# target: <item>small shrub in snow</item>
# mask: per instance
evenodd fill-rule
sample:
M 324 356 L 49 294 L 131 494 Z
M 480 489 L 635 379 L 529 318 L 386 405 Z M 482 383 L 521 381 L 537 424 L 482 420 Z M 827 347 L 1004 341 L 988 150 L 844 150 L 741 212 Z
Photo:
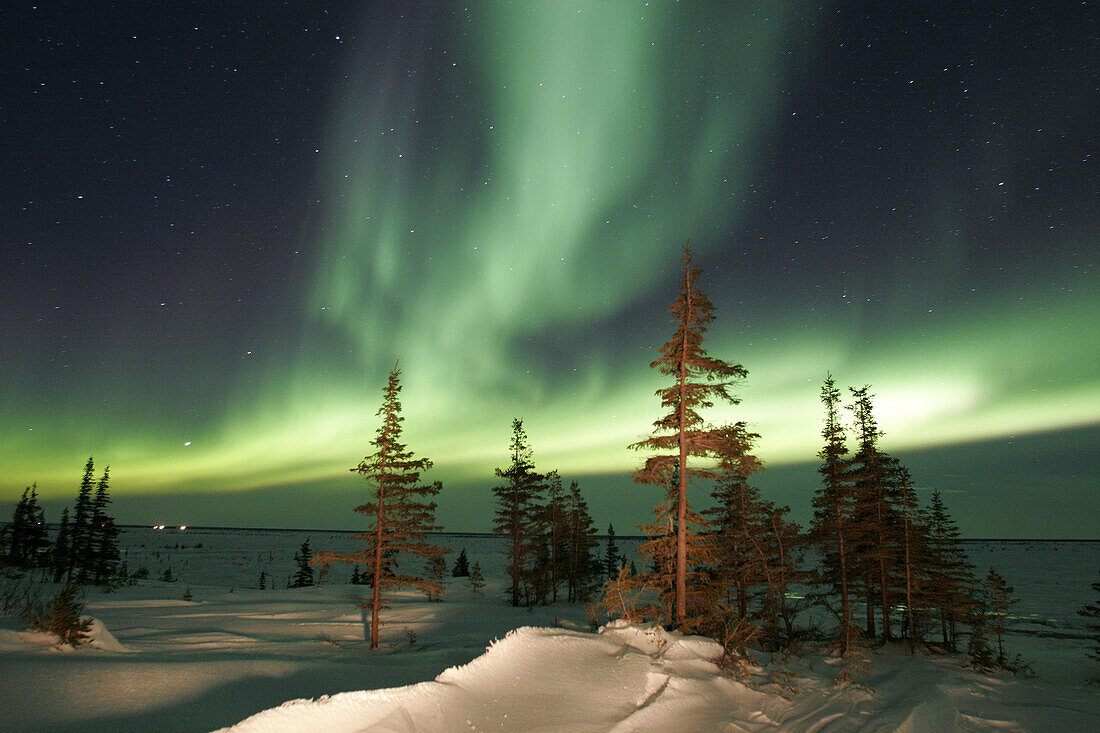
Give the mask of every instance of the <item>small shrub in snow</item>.
M 480 595 L 485 585 L 485 580 L 482 574 L 479 562 L 475 562 L 469 574 L 469 584 L 473 593 Z
M 75 646 L 87 640 L 87 633 L 91 626 L 91 620 L 82 618 L 84 604 L 78 597 L 79 586 L 70 582 L 64 586 L 55 597 L 48 602 L 40 611 L 28 613 L 26 620 L 31 629 L 52 633 L 63 643 Z

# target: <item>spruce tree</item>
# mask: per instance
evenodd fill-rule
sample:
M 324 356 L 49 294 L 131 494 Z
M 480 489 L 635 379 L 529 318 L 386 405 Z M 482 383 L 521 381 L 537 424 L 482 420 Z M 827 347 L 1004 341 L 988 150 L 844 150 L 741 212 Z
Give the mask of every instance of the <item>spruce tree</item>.
M 479 595 L 484 587 L 485 581 L 481 571 L 479 562 L 475 562 L 471 570 L 469 577 L 469 582 L 472 592 Z
M 616 536 L 613 524 L 609 524 L 607 531 L 607 540 L 606 544 L 604 568 L 609 579 L 618 577 L 619 573 L 619 568 L 623 563 L 623 559 L 620 555 L 616 541 Z
M 986 602 L 987 616 L 990 630 L 995 636 L 997 647 L 996 663 L 1000 668 L 1016 671 L 1018 664 L 1009 662 L 1006 656 L 1004 643 L 1007 630 L 1010 624 L 1009 609 L 1020 600 L 1014 596 L 1014 588 L 1007 585 L 1003 577 L 994 569 L 990 568 L 985 580 Z
M 452 577 L 468 577 L 470 572 L 468 560 L 465 548 L 463 548 L 457 558 L 452 569 Z
M 90 566 L 89 575 L 95 584 L 105 584 L 116 576 L 120 555 L 118 547 L 118 539 L 119 532 L 114 519 L 107 511 L 107 507 L 110 502 L 109 490 L 109 465 L 104 471 L 98 483 L 92 504 L 92 522 L 89 541 L 89 556 Z
M 377 648 L 381 613 L 384 603 L 383 593 L 393 588 L 412 587 L 428 593 L 437 584 L 418 576 L 398 575 L 393 558 L 400 554 L 408 554 L 426 559 L 446 554 L 448 550 L 427 542 L 427 533 L 440 530 L 434 519 L 436 504 L 430 499 L 441 491 L 443 485 L 439 481 L 429 484 L 421 483 L 421 473 L 431 468 L 432 462 L 426 458 L 416 458 L 401 441 L 403 431 L 401 410 L 399 369 L 395 366 L 383 391 L 383 402 L 377 414 L 383 420 L 372 443 L 376 450 L 350 471 L 360 474 L 372 488 L 374 499 L 354 509 L 368 518 L 368 530 L 351 538 L 365 542 L 363 549 L 352 553 L 319 553 L 315 561 L 321 565 L 334 562 L 366 563 L 373 595 L 359 607 L 371 609 L 371 648 Z
M 70 533 L 69 565 L 67 571 L 67 578 L 82 583 L 87 582 L 88 570 L 91 552 L 94 472 L 93 458 L 89 457 L 86 464 L 74 508 Z
M 428 582 L 424 589 L 429 602 L 442 602 L 442 597 L 444 576 L 446 571 L 446 563 L 442 556 L 433 556 L 428 558 L 425 565 L 425 577 Z
M 669 310 L 677 326 L 674 336 L 660 349 L 662 355 L 649 365 L 672 379 L 672 384 L 656 391 L 667 412 L 654 423 L 654 434 L 632 445 L 633 449 L 656 452 L 646 458 L 644 466 L 634 476 L 635 482 L 666 487 L 675 476 L 676 484 L 659 506 L 663 512 L 668 512 L 675 544 L 673 601 L 674 605 L 673 625 L 680 626 L 687 615 L 689 522 L 693 513 L 689 506 L 687 492 L 691 478 L 710 478 L 714 473 L 701 465 L 688 465 L 689 458 L 713 458 L 727 438 L 724 431 L 706 424 L 700 412 L 718 401 L 736 404 L 740 401 L 731 392 L 733 385 L 748 374 L 742 366 L 710 357 L 702 347 L 703 335 L 709 322 L 713 320 L 713 305 L 695 284 L 701 271 L 693 266 L 690 247 L 684 247 L 680 293 Z M 659 517 L 656 524 L 665 524 Z
M 932 562 L 928 549 L 927 530 L 923 513 L 920 509 L 909 471 L 894 459 L 890 464 L 890 478 L 896 502 L 900 536 L 899 566 L 903 583 L 904 603 L 906 611 L 906 625 L 910 654 L 914 654 L 921 636 L 919 620 L 924 611 L 930 604 L 930 574 Z
M 49 549 L 50 545 L 47 525 L 43 509 L 39 503 L 37 491 L 37 483 L 32 485 L 27 511 L 27 529 L 25 541 L 28 567 L 47 567 L 49 563 Z
M 296 572 L 292 577 L 289 587 L 294 588 L 308 587 L 314 585 L 314 572 L 311 563 L 313 557 L 313 553 L 310 544 L 310 538 L 307 538 L 295 553 L 294 560 L 297 566 Z
M 505 537 L 506 568 L 510 583 L 507 595 L 512 606 L 519 606 L 522 600 L 528 605 L 532 604 L 531 572 L 535 565 L 539 549 L 539 532 L 542 509 L 540 499 L 544 490 L 544 476 L 535 471 L 532 461 L 532 452 L 521 420 L 517 418 L 512 423 L 513 435 L 510 445 L 511 462 L 507 469 L 494 469 L 498 478 L 503 479 L 503 483 L 492 489 L 498 505 L 492 531 Z
M 855 497 L 848 476 L 848 463 L 845 432 L 839 416 L 840 393 L 831 374 L 828 374 L 821 390 L 821 401 L 825 408 L 825 419 L 822 433 L 825 443 L 818 455 L 822 462 L 819 468 L 823 483 L 815 492 L 812 501 L 814 512 L 810 535 L 819 556 L 818 582 L 838 598 L 838 607 L 834 609 L 838 619 L 838 638 L 840 655 L 844 663 L 842 678 L 846 680 L 852 675 L 850 667 L 854 627 L 852 620 L 852 598 L 851 539 L 854 517 Z
M 879 448 L 879 439 L 882 435 L 873 414 L 872 397 L 869 385 L 858 389 L 849 388 L 855 401 L 849 406 L 855 420 L 856 450 L 849 462 L 848 472 L 855 498 L 853 520 L 850 532 L 850 546 L 854 570 L 861 578 L 864 591 L 866 627 L 869 636 L 876 636 L 875 609 L 881 614 L 881 638 L 884 644 L 891 640 L 891 625 L 890 610 L 893 604 L 890 593 L 896 556 L 896 522 L 887 472 L 889 459 Z
M 565 510 L 565 498 L 559 473 L 555 470 L 547 474 L 543 524 L 546 532 L 545 542 L 548 554 L 548 578 L 551 602 L 557 602 L 559 590 L 566 577 L 568 522 Z
M 956 524 L 949 514 L 938 490 L 933 490 L 927 515 L 927 550 L 928 554 L 927 583 L 927 595 L 929 606 L 937 610 L 941 628 L 942 643 L 946 649 L 956 652 L 958 625 L 967 622 L 976 605 L 974 569 L 960 543 L 960 534 Z
M 29 566 L 28 557 L 28 544 L 31 519 L 30 497 L 32 488 L 27 486 L 13 513 L 11 521 L 6 529 L 7 553 L 7 559 L 9 563 L 17 567 L 25 568 Z
M 565 514 L 567 527 L 566 548 L 566 576 L 567 594 L 569 602 L 587 601 L 599 570 L 599 562 L 596 555 L 595 525 L 589 513 L 587 504 L 580 492 L 578 484 L 574 480 L 565 499 Z

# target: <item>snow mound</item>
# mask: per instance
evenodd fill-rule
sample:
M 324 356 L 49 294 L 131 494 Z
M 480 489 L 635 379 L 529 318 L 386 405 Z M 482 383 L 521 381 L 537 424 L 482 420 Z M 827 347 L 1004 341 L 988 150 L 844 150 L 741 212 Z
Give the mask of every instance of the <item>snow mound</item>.
M 325 730 L 329 732 L 479 729 L 510 730 L 632 730 L 677 729 L 677 717 L 689 711 L 693 724 L 707 728 L 737 718 L 738 701 L 743 703 L 741 720 L 748 721 L 759 715 L 756 704 L 763 695 L 720 675 L 713 661 L 721 648 L 709 639 L 684 636 L 658 628 L 612 623 L 595 635 L 561 628 L 518 628 L 492 644 L 484 654 L 465 665 L 447 669 L 433 681 L 398 688 L 343 693 L 314 700 L 295 700 L 253 716 L 226 730 L 236 733 Z
M 99 619 L 93 617 L 90 618 L 91 624 L 88 634 L 88 644 L 93 647 L 105 651 L 128 653 L 134 651 L 122 645 Z

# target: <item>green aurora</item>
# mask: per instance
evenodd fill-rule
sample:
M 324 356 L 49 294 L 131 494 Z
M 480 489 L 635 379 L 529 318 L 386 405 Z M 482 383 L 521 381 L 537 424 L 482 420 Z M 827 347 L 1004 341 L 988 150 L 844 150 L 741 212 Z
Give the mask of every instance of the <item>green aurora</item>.
M 374 9 L 355 51 L 346 55 L 313 167 L 316 215 L 298 223 L 304 265 L 284 276 L 285 297 L 268 322 L 236 324 L 259 345 L 244 354 L 243 339 L 203 337 L 203 323 L 176 324 L 171 338 L 196 344 L 190 366 L 159 361 L 132 332 L 108 331 L 80 373 L 37 382 L 35 355 L 10 379 L 0 431 L 5 499 L 34 480 L 48 500 L 70 497 L 87 454 L 111 466 L 116 503 L 140 496 L 144 512 L 162 495 L 195 496 L 196 507 L 268 497 L 355 490 L 349 470 L 369 448 L 387 370 L 400 363 L 407 443 L 435 462 L 434 476 L 457 488 L 440 499 L 447 527 L 484 530 L 486 510 L 461 505 L 487 500 L 493 468 L 504 463 L 511 417 L 523 417 L 539 468 L 595 481 L 609 515 L 623 500 L 621 527 L 641 521 L 654 500 L 625 477 L 642 459 L 627 449 L 659 414 L 649 362 L 673 328 L 664 309 L 675 295 L 680 250 L 689 240 L 704 271 L 700 284 L 718 308 L 706 345 L 712 354 L 747 366 L 741 405 L 713 410 L 713 421 L 744 420 L 761 435 L 758 452 L 770 469 L 812 463 L 820 442 L 819 386 L 829 370 L 841 385 L 872 385 L 886 448 L 906 456 L 979 443 L 1084 430 L 1093 444 L 1100 418 L 1100 311 L 1092 268 L 1098 231 L 1095 214 L 1068 204 L 1057 222 L 1029 218 L 1022 132 L 1035 121 L 1011 120 L 1006 131 L 995 108 L 968 116 L 976 141 L 987 128 L 1009 140 L 945 154 L 958 166 L 910 166 L 903 195 L 888 184 L 909 162 L 884 175 L 844 150 L 829 150 L 822 169 L 796 160 L 799 106 L 834 70 L 830 49 L 841 20 L 814 4 L 774 2 L 743 11 L 723 4 L 593 3 L 475 3 L 430 21 L 427 9 L 401 22 Z M 1067 533 L 1086 533 L 1097 502 L 1082 495 L 1083 522 L 1066 509 Z M 901 124 L 896 147 L 921 145 L 926 131 Z M 788 172 L 800 167 L 824 180 L 802 182 Z M 338 511 L 327 526 L 347 527 L 355 518 Z M 917 473 L 921 485 L 941 485 L 947 478 Z M 223 523 L 198 511 L 187 523 Z M 282 526 L 295 525 L 297 510 L 288 506 Z M 1095 480 L 1086 464 L 1077 491 Z

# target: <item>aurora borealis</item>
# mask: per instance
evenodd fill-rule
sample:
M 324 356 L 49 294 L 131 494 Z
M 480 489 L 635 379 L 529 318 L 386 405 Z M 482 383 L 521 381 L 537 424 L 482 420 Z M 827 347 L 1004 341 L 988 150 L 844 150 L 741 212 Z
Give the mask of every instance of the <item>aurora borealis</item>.
M 387 370 L 400 361 L 408 444 L 436 464 L 442 519 L 449 529 L 485 530 L 493 467 L 504 463 L 512 416 L 523 417 L 538 468 L 580 479 L 600 523 L 632 528 L 656 499 L 626 476 L 642 459 L 626 449 L 658 416 L 651 351 L 667 339 L 681 247 L 690 239 L 717 317 L 706 339 L 710 353 L 748 368 L 741 405 L 714 412 L 713 420 L 744 419 L 761 435 L 762 487 L 806 517 L 820 428 L 819 387 L 827 370 L 843 385 L 871 384 L 885 446 L 909 463 L 919 487 L 939 487 L 968 536 L 1095 537 L 1100 419 L 1100 316 L 1095 278 L 1100 202 L 1095 167 L 1096 11 L 1082 3 L 1035 8 L 925 3 L 904 10 L 860 4 L 612 2 L 312 3 L 309 8 L 234 10 L 202 2 L 163 13 L 140 5 L 71 12 L 42 5 L 5 11 L 5 73 L 0 346 L 0 501 L 11 502 L 34 480 L 48 503 L 70 498 L 87 455 L 109 464 L 120 521 L 347 528 L 356 481 L 348 472 L 369 448 Z M 1035 525 L 1036 491 L 1051 508 Z

